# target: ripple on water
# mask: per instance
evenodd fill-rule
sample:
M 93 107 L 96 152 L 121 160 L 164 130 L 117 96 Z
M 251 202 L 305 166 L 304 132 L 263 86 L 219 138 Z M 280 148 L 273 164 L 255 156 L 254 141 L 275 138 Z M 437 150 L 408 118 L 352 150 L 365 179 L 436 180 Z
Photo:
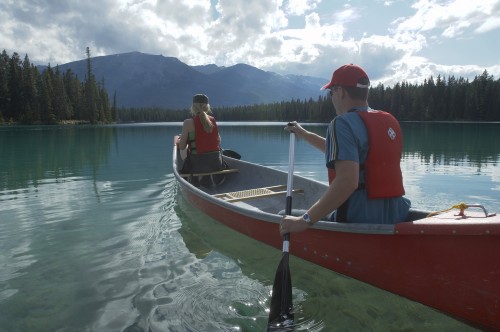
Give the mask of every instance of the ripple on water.
M 152 290 L 153 296 L 156 300 L 156 305 L 149 318 L 151 331 L 244 331 L 261 330 L 267 321 L 266 304 L 268 297 L 268 287 L 243 276 L 235 262 L 216 252 L 212 252 L 203 259 L 194 262 L 182 277 L 169 280 L 158 285 Z

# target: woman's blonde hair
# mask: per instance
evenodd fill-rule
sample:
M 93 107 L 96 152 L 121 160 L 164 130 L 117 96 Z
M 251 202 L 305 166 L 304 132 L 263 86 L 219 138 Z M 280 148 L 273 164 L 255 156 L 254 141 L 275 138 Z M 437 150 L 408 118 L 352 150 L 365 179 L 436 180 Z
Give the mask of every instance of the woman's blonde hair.
M 207 103 L 198 103 L 194 102 L 191 107 L 191 113 L 193 116 L 198 115 L 200 119 L 202 125 L 205 132 L 210 133 L 212 132 L 214 124 L 210 121 L 208 114 L 210 111 L 211 113 L 210 105 Z

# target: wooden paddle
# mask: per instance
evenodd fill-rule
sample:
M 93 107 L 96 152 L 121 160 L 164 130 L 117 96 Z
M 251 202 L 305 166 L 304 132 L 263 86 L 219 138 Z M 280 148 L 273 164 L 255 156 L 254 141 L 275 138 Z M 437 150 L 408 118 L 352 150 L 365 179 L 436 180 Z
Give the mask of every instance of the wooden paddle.
M 293 329 L 294 318 L 292 298 L 292 288 L 290 271 L 289 266 L 289 250 L 290 234 L 288 233 L 283 236 L 283 242 L 282 257 L 276 272 L 272 293 L 268 323 L 268 327 L 267 331 L 287 331 Z M 294 156 L 295 134 L 290 132 L 289 162 L 288 169 L 287 187 L 286 206 L 285 213 L 291 216 L 292 208 L 293 173 L 294 171 Z

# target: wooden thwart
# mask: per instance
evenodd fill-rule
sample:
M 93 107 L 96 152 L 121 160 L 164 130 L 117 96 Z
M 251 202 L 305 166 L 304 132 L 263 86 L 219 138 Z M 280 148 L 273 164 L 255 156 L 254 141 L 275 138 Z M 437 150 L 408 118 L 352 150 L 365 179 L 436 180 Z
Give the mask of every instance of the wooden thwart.
M 213 195 L 214 197 L 222 199 L 228 202 L 234 202 L 253 199 L 259 198 L 268 197 L 279 195 L 286 194 L 286 185 L 279 185 L 267 187 L 250 189 L 246 190 L 217 194 Z M 305 191 L 302 189 L 294 189 L 293 192 L 296 193 L 302 193 Z
M 194 174 L 186 173 L 187 174 L 182 173 L 178 174 L 182 177 L 199 176 L 215 175 L 231 173 L 239 172 L 239 170 L 237 169 L 225 169 L 223 170 L 214 172 L 204 173 L 192 173 Z

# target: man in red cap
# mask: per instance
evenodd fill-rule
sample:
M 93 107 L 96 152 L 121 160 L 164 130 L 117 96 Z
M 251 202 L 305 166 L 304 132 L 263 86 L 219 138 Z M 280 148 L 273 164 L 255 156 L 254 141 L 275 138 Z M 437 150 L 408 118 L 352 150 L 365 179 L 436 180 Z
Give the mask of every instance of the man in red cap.
M 305 140 L 318 149 L 325 153 L 326 166 L 328 170 L 329 187 L 322 197 L 301 216 L 284 216 L 280 230 L 281 234 L 302 231 L 331 213 L 330 221 L 362 223 L 390 224 L 404 221 L 407 217 L 411 202 L 403 197 L 404 191 L 400 162 L 402 151 L 402 133 L 398 121 L 389 113 L 370 109 L 368 102 L 368 95 L 370 83 L 369 77 L 361 67 L 348 63 L 334 71 L 331 81 L 321 88 L 328 89 L 337 115 L 328 126 L 326 138 L 306 130 L 295 122 L 285 128 Z

